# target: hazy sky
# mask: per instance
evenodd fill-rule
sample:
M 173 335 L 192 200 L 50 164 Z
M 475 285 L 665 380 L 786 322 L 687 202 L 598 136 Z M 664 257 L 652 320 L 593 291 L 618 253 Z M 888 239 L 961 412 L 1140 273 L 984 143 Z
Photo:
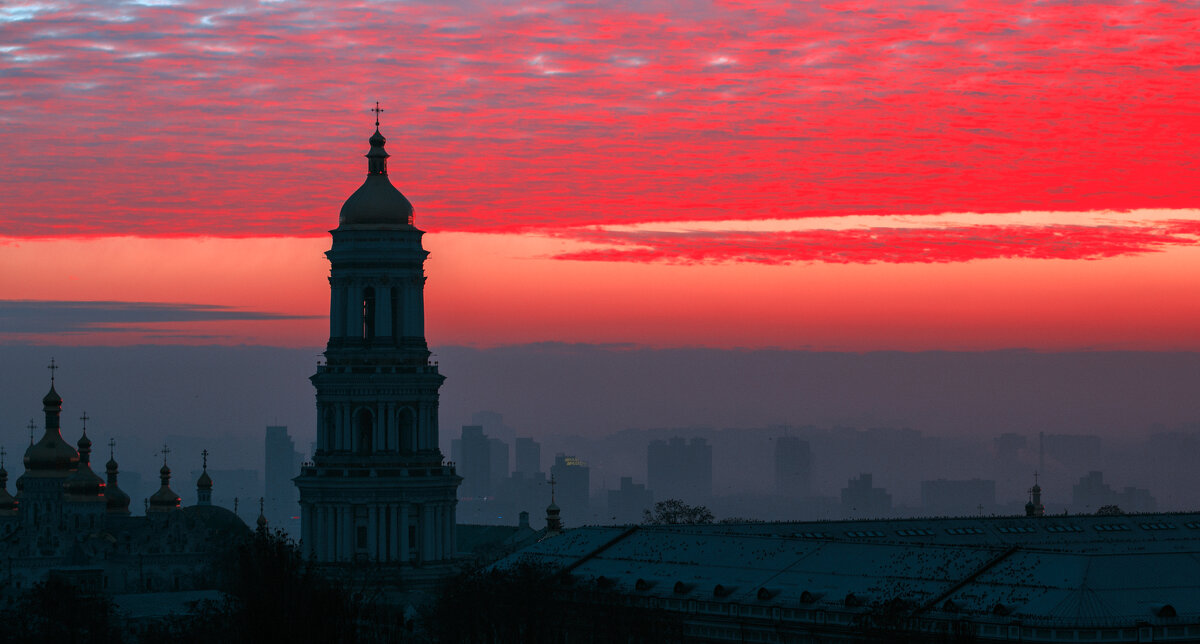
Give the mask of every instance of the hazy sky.
M 1200 163 L 1200 51 L 1196 8 L 1191 3 L 663 2 L 546 3 L 83 2 L 15 1 L 0 8 L 0 341 L 95 344 L 202 343 L 320 346 L 326 337 L 328 235 L 341 203 L 363 180 L 373 101 L 382 102 L 392 181 L 412 200 L 431 255 L 427 293 L 430 343 L 484 346 L 543 341 L 838 350 L 1083 349 L 1200 350 Z

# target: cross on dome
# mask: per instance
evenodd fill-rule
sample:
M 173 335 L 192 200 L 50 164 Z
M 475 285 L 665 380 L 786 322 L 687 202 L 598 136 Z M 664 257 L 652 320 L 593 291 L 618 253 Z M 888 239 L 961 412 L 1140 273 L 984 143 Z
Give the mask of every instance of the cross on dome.
M 380 112 L 385 111 L 379 107 L 379 102 L 376 100 L 375 107 L 370 110 L 375 113 L 375 125 L 378 130 L 380 124 L 379 120 L 379 116 Z
M 207 467 L 207 458 L 209 454 L 208 449 L 202 450 L 203 469 L 206 471 Z
M 110 448 L 110 460 L 115 460 L 115 447 L 116 443 L 115 438 L 110 438 L 108 444 Z
M 29 430 L 30 440 L 30 444 L 33 445 L 34 443 L 34 436 L 37 426 L 34 420 L 31 418 L 27 427 Z
M 167 457 L 170 452 L 169 448 L 165 443 L 160 453 L 162 453 L 164 466 L 167 464 Z
M 85 410 L 81 415 L 80 419 L 82 422 L 82 430 L 85 435 L 86 433 L 86 423 L 90 418 L 90 417 Z
M 55 379 L 55 371 L 60 367 L 56 365 L 55 359 L 52 357 L 48 366 L 47 367 L 51 373 L 51 383 L 53 387 Z

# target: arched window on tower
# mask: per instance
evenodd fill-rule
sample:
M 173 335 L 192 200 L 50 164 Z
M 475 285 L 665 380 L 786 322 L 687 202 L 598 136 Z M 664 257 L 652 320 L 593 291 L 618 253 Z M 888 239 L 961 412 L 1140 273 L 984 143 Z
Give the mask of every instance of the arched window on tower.
M 376 306 L 375 291 L 372 287 L 368 287 L 363 290 L 362 301 L 362 338 L 369 341 L 375 337 L 375 318 Z
M 355 428 L 357 435 L 358 452 L 364 454 L 372 452 L 373 422 L 373 415 L 369 410 L 364 408 L 359 410 L 356 415 L 355 422 Z
M 401 453 L 410 453 L 414 450 L 415 442 L 415 416 L 412 410 L 406 407 L 400 411 L 398 422 L 399 436 L 399 443 L 398 448 Z

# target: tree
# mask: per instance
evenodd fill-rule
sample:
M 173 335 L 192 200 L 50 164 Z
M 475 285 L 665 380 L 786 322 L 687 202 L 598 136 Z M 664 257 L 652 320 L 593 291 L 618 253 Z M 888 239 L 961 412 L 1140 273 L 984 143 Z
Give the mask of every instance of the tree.
M 1115 516 L 1124 514 L 1117 504 L 1102 505 L 1096 510 L 1096 515 L 1101 516 Z
M 655 504 L 653 510 L 645 510 L 643 516 L 643 523 L 651 525 L 686 525 L 711 524 L 715 521 L 712 512 L 706 507 L 701 505 L 691 506 L 678 499 L 668 499 Z
M 38 641 L 62 643 L 101 643 L 121 641 L 113 605 L 110 599 L 104 595 L 83 593 L 75 585 L 52 578 L 35 585 L 17 598 L 14 605 L 0 613 L 5 625 L 0 631 L 0 642 L 29 642 Z

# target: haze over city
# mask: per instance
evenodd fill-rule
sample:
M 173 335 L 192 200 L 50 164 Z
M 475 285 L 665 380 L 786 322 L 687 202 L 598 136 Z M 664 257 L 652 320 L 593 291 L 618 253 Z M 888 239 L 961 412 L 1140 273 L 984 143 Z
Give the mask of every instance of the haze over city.
M 204 443 L 231 468 L 260 468 L 262 426 L 286 424 L 305 455 L 316 435 L 310 377 L 328 334 L 328 234 L 339 206 L 360 180 L 370 106 L 381 100 L 393 182 L 413 201 L 427 250 L 426 335 L 447 381 L 442 393 L 442 451 L 477 411 L 496 411 L 520 435 L 576 451 L 626 429 L 679 433 L 777 428 L 888 428 L 985 446 L 1004 433 L 1097 435 L 1110 447 L 1141 443 L 1168 432 L 1195 433 L 1200 342 L 1197 82 L 1193 11 L 1180 4 L 983 3 L 969 7 L 851 3 L 411 4 L 11 3 L 0 10 L 0 137 L 0 337 L 7 360 L 0 382 L 4 443 L 16 450 L 45 390 L 45 362 L 55 356 L 67 406 L 91 414 L 94 431 L 129 441 L 129 467 L 150 477 L 163 438 Z M 1152 466 L 1103 461 L 1050 475 L 1064 504 L 1068 486 L 1093 468 L 1145 488 L 1174 508 L 1191 502 L 1166 479 L 1145 480 Z M 631 459 L 591 482 L 597 490 L 637 471 L 649 433 L 622 447 Z M 893 483 L 914 490 L 920 476 L 953 476 L 952 456 L 940 456 Z M 760 450 L 714 467 L 749 472 L 771 452 Z M 859 469 L 851 462 L 831 473 L 823 493 L 833 494 Z M 1030 482 L 1022 480 L 1002 495 L 1019 499 Z M 1038 460 L 1030 441 L 1022 467 Z

